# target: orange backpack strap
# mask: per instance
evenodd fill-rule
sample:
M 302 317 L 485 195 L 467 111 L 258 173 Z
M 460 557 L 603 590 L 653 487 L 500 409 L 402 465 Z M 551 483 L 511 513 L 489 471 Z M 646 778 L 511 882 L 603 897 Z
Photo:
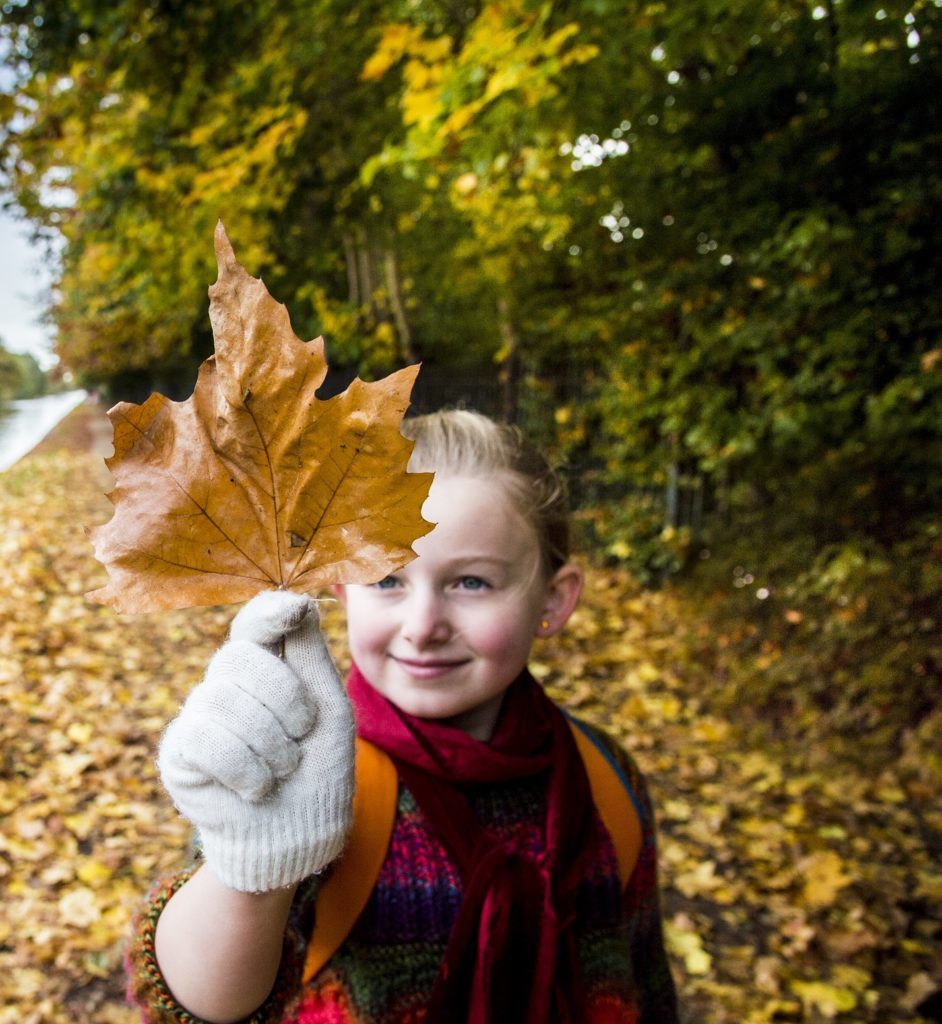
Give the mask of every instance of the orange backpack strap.
M 640 813 L 636 797 L 627 777 L 612 755 L 583 723 L 567 715 L 567 719 L 586 768 L 594 801 L 615 848 L 622 889 L 626 886 L 633 872 L 641 850 L 642 840 Z
M 397 810 L 398 776 L 392 760 L 372 743 L 356 737 L 355 784 L 352 827 L 343 854 L 336 862 L 317 893 L 315 908 L 315 923 L 308 947 L 303 979 L 305 983 L 315 976 L 333 955 L 349 934 L 369 899 L 386 856 Z
M 395 820 L 398 794 L 398 776 L 392 760 L 372 743 L 357 737 L 355 769 L 356 786 L 353 804 L 353 822 L 345 849 L 316 894 L 315 922 L 309 942 L 303 978 L 305 984 L 317 974 L 346 939 L 369 900 L 386 856 Z M 621 884 L 625 886 L 633 871 L 641 848 L 640 812 L 628 780 L 611 755 L 581 722 L 568 717 L 569 724 L 586 768 L 594 801 L 615 847 Z

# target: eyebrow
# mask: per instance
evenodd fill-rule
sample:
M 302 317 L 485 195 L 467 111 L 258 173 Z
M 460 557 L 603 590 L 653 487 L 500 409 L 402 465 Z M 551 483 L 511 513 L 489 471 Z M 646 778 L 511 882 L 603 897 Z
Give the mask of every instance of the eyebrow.
M 506 568 L 513 564 L 514 559 L 507 559 L 496 556 L 485 555 L 481 554 L 461 554 L 447 560 L 446 567 L 451 570 L 457 569 L 464 566 L 480 564 L 486 564 L 494 566 L 498 568 Z

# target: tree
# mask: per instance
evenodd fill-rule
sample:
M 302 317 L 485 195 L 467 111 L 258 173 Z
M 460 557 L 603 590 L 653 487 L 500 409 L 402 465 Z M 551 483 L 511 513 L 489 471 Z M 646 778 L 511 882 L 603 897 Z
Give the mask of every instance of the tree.
M 0 401 L 15 399 L 25 399 L 39 397 L 46 392 L 46 377 L 33 355 L 10 352 L 0 341 Z
M 936 232 L 942 188 L 938 156 L 942 118 L 934 100 L 940 86 L 938 6 L 868 5 L 850 10 L 828 4 L 597 5 L 582 30 L 601 52 L 566 79 L 569 101 L 583 113 L 583 129 L 571 147 L 572 171 L 598 198 L 597 212 L 576 222 L 562 245 L 578 255 L 559 271 L 576 315 L 603 307 L 606 323 L 570 319 L 569 336 L 588 325 L 610 370 L 597 384 L 598 402 L 583 410 L 584 429 L 614 482 L 665 480 L 673 466 L 705 473 L 721 499 L 818 524 L 822 541 L 857 530 L 891 539 L 914 517 L 938 509 L 942 378 L 938 354 L 942 312 L 936 287 L 942 254 Z M 621 90 L 602 88 L 621 61 Z
M 206 352 L 205 291 L 212 269 L 211 246 L 193 244 L 195 237 L 209 238 L 218 215 L 227 212 L 230 230 L 242 236 L 242 250 L 257 262 L 269 246 L 265 212 L 276 207 L 289 171 L 278 162 L 279 150 L 297 129 L 300 113 L 283 101 L 283 81 L 275 77 L 276 59 L 262 69 L 237 57 L 270 12 L 265 4 L 253 6 L 254 19 L 226 4 L 181 8 L 133 1 L 115 5 L 26 3 L 9 12 L 21 71 L 16 118 L 6 137 L 2 155 L 19 203 L 46 230 L 59 230 L 66 240 L 55 310 L 60 356 L 94 382 L 134 373 L 157 379 L 174 376 Z
M 290 308 L 299 334 L 326 333 L 332 360 L 370 373 L 420 358 L 428 364 L 493 363 L 504 384 L 507 413 L 539 411 L 559 450 L 595 467 L 602 485 L 649 485 L 686 471 L 706 478 L 718 502 L 815 518 L 826 500 L 831 536 L 853 528 L 891 537 L 911 513 L 938 507 L 941 390 L 938 216 L 940 203 L 939 4 L 774 2 L 640 3 L 503 0 L 473 7 L 440 0 L 260 3 L 237 11 L 230 0 L 206 9 L 154 0 L 26 2 L 6 8 L 4 24 L 20 86 L 5 98 L 8 125 L 0 155 L 16 199 L 42 229 L 61 231 L 66 243 L 56 310 L 62 359 L 127 394 L 128 375 L 192 382 L 192 364 L 209 350 L 204 288 L 211 279 L 210 230 L 221 215 L 244 260 Z
M 596 45 L 580 42 L 577 21 L 554 25 L 548 7 L 517 2 L 486 5 L 470 23 L 431 33 L 426 25 L 402 22 L 387 26 L 362 75 L 369 83 L 401 68 L 399 101 L 405 133 L 394 137 L 362 168 L 362 187 L 378 189 L 400 218 L 451 221 L 461 228 L 455 245 L 444 253 L 448 287 L 471 297 L 478 308 L 484 307 L 484 343 L 479 339 L 471 349 L 502 364 L 506 414 L 515 414 L 517 381 L 530 339 L 527 305 L 530 295 L 553 277 L 554 252 L 573 224 L 568 204 L 579 199 L 565 187 L 558 150 L 575 128 L 575 112 L 560 102 L 560 81 L 569 70 L 592 61 L 598 53 Z M 420 180 L 424 186 L 405 193 L 400 183 Z M 398 207 L 404 192 L 410 205 Z

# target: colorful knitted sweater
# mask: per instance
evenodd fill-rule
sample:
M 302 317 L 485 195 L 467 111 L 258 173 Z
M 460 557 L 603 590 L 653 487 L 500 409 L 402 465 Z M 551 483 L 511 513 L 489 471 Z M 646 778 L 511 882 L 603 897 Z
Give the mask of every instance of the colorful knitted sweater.
M 318 878 L 300 885 L 292 909 L 279 976 L 272 994 L 250 1021 L 259 1024 L 420 1024 L 462 896 L 460 876 L 409 791 L 400 784 L 396 817 L 386 858 L 369 902 L 348 937 L 325 967 L 305 987 L 301 983 L 305 946 L 316 912 Z M 645 784 L 632 759 L 604 735 L 600 735 L 631 783 L 640 812 L 643 841 L 639 860 L 627 887 L 620 894 L 615 849 L 597 814 L 593 823 L 592 850 L 579 893 L 576 932 L 586 998 L 581 1024 L 677 1024 L 675 992 L 663 946 L 657 888 L 654 820 Z M 154 952 L 154 933 L 158 916 L 169 897 L 188 879 L 191 870 L 156 886 L 138 916 L 128 956 L 129 994 L 147 1024 L 190 1024 L 197 1019 L 175 1003 L 160 974 Z M 545 793 L 540 783 L 531 779 L 469 786 L 467 792 L 480 821 L 497 837 L 521 833 L 535 856 L 541 851 Z

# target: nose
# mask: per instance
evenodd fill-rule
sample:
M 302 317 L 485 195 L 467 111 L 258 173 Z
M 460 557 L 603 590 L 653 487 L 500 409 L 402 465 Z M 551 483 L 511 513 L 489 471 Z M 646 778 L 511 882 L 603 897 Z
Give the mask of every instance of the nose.
M 446 643 L 452 637 L 452 629 L 447 612 L 446 603 L 440 595 L 430 589 L 420 588 L 410 594 L 405 607 L 401 631 L 404 638 L 418 650 Z

